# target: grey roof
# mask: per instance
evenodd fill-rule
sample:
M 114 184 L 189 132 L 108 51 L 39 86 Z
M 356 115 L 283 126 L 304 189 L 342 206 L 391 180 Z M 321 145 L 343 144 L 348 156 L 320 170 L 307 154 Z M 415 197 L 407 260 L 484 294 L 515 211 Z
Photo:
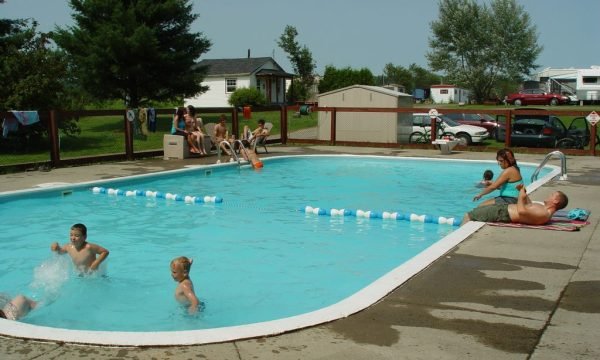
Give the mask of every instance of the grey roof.
M 275 66 L 278 72 L 286 73 L 285 72 L 273 58 L 269 57 L 261 57 L 257 58 L 244 58 L 222 59 L 205 59 L 200 61 L 197 65 L 200 66 L 208 66 L 207 76 L 228 75 L 234 75 L 249 74 L 253 73 L 266 63 L 272 62 Z
M 352 85 L 346 87 L 332 90 L 324 93 L 318 94 L 318 97 L 324 96 L 354 88 L 360 88 L 366 90 L 380 93 L 388 95 L 397 97 L 402 96 L 412 96 L 412 95 L 385 88 L 379 86 L 361 85 Z

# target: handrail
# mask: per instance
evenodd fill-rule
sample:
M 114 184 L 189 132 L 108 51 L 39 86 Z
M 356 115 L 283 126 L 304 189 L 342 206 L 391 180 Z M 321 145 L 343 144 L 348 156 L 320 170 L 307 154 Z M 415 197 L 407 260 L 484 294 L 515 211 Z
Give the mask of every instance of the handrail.
M 558 180 L 567 180 L 567 173 L 566 156 L 560 151 L 556 150 L 551 152 L 547 154 L 543 160 L 533 173 L 531 177 L 531 182 L 536 181 L 540 171 L 547 162 L 555 155 L 561 160 L 561 175 Z
M 235 159 L 239 166 L 240 164 L 239 158 L 238 156 L 231 145 L 228 140 L 222 140 L 217 148 L 218 157 L 217 159 L 217 163 L 221 163 L 221 145 L 225 145 L 225 147 L 228 147 L 231 153 L 230 157 Z

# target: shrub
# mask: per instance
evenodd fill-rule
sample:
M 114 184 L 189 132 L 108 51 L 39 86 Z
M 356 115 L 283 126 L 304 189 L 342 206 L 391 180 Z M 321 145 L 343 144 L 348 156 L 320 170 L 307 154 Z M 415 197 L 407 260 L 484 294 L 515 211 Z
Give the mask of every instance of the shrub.
M 262 105 L 266 104 L 266 99 L 264 95 L 257 89 L 253 88 L 239 88 L 233 92 L 230 96 L 228 101 L 230 105 L 236 107 L 250 105 Z

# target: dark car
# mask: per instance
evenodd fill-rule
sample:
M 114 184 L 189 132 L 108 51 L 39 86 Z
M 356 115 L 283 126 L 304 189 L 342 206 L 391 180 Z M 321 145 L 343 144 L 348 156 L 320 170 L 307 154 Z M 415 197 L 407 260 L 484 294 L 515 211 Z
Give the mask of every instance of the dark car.
M 553 105 L 566 104 L 570 103 L 571 99 L 567 96 L 560 94 L 547 92 L 543 90 L 539 89 L 527 89 L 521 91 L 517 93 L 510 94 L 505 97 L 505 103 L 512 104 L 516 106 L 529 105 Z
M 555 148 L 558 141 L 567 136 L 568 132 L 566 127 L 560 119 L 543 109 L 523 109 L 523 113 L 516 113 L 512 122 L 511 143 L 512 146 L 530 147 L 536 147 Z M 530 112 L 536 111 L 534 113 L 525 113 Z
M 497 138 L 498 131 L 497 131 L 499 127 L 504 127 L 504 125 L 497 122 L 496 119 L 488 114 L 462 113 L 448 113 L 444 115 L 460 124 L 477 126 L 486 128 L 489 134 L 490 138 Z

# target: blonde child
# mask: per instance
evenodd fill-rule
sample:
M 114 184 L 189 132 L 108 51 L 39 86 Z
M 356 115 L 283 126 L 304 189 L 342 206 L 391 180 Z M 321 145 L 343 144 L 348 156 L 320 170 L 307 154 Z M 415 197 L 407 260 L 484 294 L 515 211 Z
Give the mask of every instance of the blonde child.
M 172 260 L 170 265 L 172 278 L 179 283 L 178 284 L 175 290 L 175 299 L 183 305 L 187 306 L 188 312 L 190 314 L 194 314 L 198 311 L 199 301 L 194 291 L 193 283 L 189 277 L 190 269 L 193 261 L 186 257 L 182 256 Z
M 87 242 L 87 227 L 83 224 L 74 224 L 70 230 L 70 243 L 67 243 L 61 246 L 56 242 L 51 244 L 51 250 L 61 254 L 68 253 L 77 269 L 82 272 L 89 272 L 97 270 L 101 263 L 106 259 L 109 254 L 108 250 L 99 245 Z

